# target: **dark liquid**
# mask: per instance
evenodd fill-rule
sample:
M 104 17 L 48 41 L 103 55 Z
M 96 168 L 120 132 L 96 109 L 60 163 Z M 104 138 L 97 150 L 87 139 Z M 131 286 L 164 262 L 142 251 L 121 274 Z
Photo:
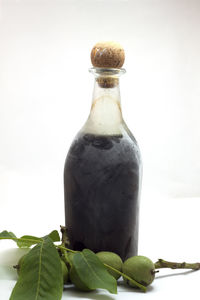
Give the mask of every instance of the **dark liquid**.
M 70 148 L 65 164 L 64 175 L 65 199 L 65 206 L 66 226 L 69 231 L 69 237 L 72 249 L 77 250 L 88 248 L 95 252 L 102 251 L 112 251 L 120 255 L 122 259 L 137 254 L 138 240 L 138 208 L 140 176 L 140 156 L 137 144 L 134 139 L 126 138 L 121 135 L 117 136 L 103 136 L 88 134 L 79 135 Z

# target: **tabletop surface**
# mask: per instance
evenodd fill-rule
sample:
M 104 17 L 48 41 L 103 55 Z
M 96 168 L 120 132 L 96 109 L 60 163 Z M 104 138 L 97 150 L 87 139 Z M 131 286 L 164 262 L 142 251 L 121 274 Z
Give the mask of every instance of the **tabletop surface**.
M 110 294 L 106 291 L 100 289 L 92 292 L 82 292 L 78 291 L 70 284 L 65 287 L 63 293 L 62 300 L 69 299 L 69 300 L 81 298 L 86 299 L 100 300 L 129 299 L 147 300 L 156 299 L 168 300 L 169 299 L 188 299 L 197 300 L 200 296 L 199 287 L 200 271 L 180 270 L 162 269 L 156 274 L 156 278 L 152 284 L 148 289 L 146 293 L 140 291 L 129 287 L 125 285 L 122 279 L 119 279 L 118 284 L 118 294 L 116 295 Z M 26 251 L 25 249 L 17 249 L 15 245 L 11 246 L 11 241 L 1 241 L 0 260 L 0 300 L 8 300 L 17 279 L 16 269 L 15 271 L 12 266 L 15 265 L 18 260 Z

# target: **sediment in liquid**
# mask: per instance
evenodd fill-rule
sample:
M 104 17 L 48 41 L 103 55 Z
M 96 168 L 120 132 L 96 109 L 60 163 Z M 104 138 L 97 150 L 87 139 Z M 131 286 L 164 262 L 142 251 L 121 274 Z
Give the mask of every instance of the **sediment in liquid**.
M 81 250 L 85 248 L 89 248 L 95 252 L 102 251 L 112 251 L 120 255 L 122 259 L 137 254 L 138 234 L 138 212 L 140 169 L 140 156 L 138 147 L 136 141 L 121 135 L 99 135 L 80 133 L 73 143 L 68 153 L 65 164 L 64 175 L 65 199 L 65 205 L 66 227 L 68 228 L 71 247 L 75 250 Z

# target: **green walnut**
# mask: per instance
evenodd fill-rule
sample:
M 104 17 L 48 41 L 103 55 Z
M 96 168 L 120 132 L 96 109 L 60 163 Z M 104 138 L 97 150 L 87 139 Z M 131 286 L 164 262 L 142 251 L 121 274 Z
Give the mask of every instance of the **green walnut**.
M 75 253 L 71 252 L 67 252 L 67 256 L 70 262 L 73 263 L 73 258 Z
M 66 284 L 68 281 L 68 276 L 69 278 L 68 273 L 68 269 L 64 261 L 62 259 L 61 261 L 62 270 L 63 278 L 63 284 Z
M 97 257 L 101 260 L 101 262 L 106 264 L 112 267 L 121 272 L 122 272 L 122 265 L 123 263 L 120 257 L 120 256 L 113 252 L 103 251 L 96 253 Z M 110 268 L 108 267 L 106 267 L 108 272 L 117 280 L 119 279 L 121 275 L 116 272 Z
M 23 262 L 26 255 L 26 254 L 22 256 L 19 260 L 16 266 L 15 267 L 17 271 L 18 277 L 20 274 L 21 266 Z
M 123 264 L 122 268 L 122 272 L 134 280 L 143 285 L 146 286 L 150 285 L 153 281 L 155 277 L 155 267 L 153 262 L 148 258 L 144 256 L 135 256 L 128 258 Z M 123 276 L 124 281 L 129 285 L 133 287 L 137 287 L 135 285 L 124 277 Z

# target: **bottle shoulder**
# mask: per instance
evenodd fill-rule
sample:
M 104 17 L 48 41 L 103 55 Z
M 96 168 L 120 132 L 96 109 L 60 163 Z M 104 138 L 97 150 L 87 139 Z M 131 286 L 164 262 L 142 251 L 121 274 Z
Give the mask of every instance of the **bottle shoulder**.
M 69 150 L 68 154 L 75 154 L 80 153 L 82 156 L 84 152 L 97 151 L 97 155 L 106 155 L 106 153 L 114 151 L 116 153 L 118 153 L 119 157 L 128 153 L 132 156 L 132 155 L 138 157 L 138 160 L 140 160 L 140 150 L 137 142 L 134 136 L 129 129 L 125 123 L 122 123 L 116 132 L 112 134 L 103 134 L 95 133 L 82 129 L 78 132 L 73 141 Z
M 122 124 L 122 128 L 121 129 L 124 136 L 128 139 L 133 140 L 131 141 L 138 145 L 137 141 L 135 137 L 131 131 L 128 127 L 124 120 L 123 120 Z

